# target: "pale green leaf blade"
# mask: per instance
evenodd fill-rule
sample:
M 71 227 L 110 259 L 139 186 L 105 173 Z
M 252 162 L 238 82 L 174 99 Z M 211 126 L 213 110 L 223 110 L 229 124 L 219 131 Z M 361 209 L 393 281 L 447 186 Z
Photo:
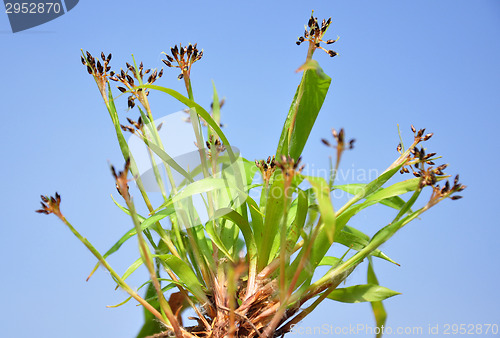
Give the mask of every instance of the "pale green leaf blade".
M 341 302 L 350 303 L 370 302 L 381 301 L 390 297 L 401 294 L 397 292 L 381 286 L 374 284 L 365 284 L 363 285 L 357 285 L 349 287 L 343 288 L 339 288 L 332 291 L 328 296 L 329 299 Z
M 289 155 L 296 160 L 301 154 L 324 101 L 332 79 L 324 73 L 316 60 L 311 60 L 301 67 L 304 72 L 299 86 L 298 87 L 283 127 L 276 154 L 277 158 L 283 155 Z

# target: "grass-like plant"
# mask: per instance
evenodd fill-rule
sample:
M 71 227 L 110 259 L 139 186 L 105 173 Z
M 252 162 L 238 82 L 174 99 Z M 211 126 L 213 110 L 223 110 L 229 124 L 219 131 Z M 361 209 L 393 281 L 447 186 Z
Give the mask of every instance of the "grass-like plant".
M 433 135 L 412 127 L 413 139 L 407 148 L 401 142 L 397 147 L 398 155 L 382 174 L 368 184 L 334 185 L 343 152 L 353 147 L 353 140 L 347 141 L 343 130 L 332 130 L 333 141 L 322 139 L 323 143 L 337 152 L 328 177 L 308 176 L 302 173 L 301 154 L 327 94 L 331 80 L 312 57 L 319 48 L 333 57 L 338 54 L 321 46 L 333 44 L 337 40 L 323 40 L 331 22 L 330 18 L 321 22 L 311 15 L 304 33 L 296 43 L 308 45 L 306 61 L 299 69 L 303 74 L 284 124 L 276 153 L 264 160 L 252 161 L 242 158 L 221 130 L 220 111 L 222 104 L 214 87 L 212 107 L 208 111 L 194 101 L 191 79 L 191 68 L 203 55 L 196 45 L 174 46 L 163 61 L 167 67 L 179 69 L 187 91 L 187 97 L 174 90 L 153 84 L 164 75 L 162 71 L 148 69 L 134 61 L 115 73 L 110 66 L 111 54 L 95 58 L 88 52 L 82 54 L 81 61 L 96 82 L 112 121 L 125 162 L 125 170 L 118 172 L 112 167 L 117 190 L 124 202 L 115 204 L 131 217 L 134 227 L 120 238 L 112 248 L 102 254 L 70 224 L 60 209 L 61 197 L 57 192 L 54 197 L 42 196 L 42 208 L 37 212 L 57 215 L 98 260 L 95 271 L 99 265 L 108 270 L 116 284 L 125 291 L 145 309 L 146 321 L 138 337 L 275 337 L 284 335 L 326 299 L 342 302 L 371 302 L 378 327 L 383 326 L 386 316 L 382 301 L 399 293 L 379 285 L 371 263 L 373 257 L 396 263 L 378 249 L 401 228 L 446 198 L 458 199 L 455 193 L 464 189 L 456 177 L 451 185 L 446 179 L 445 165 L 435 166 L 436 154 L 426 152 L 422 144 Z M 186 105 L 198 149 L 192 153 L 188 164 L 179 157 L 173 158 L 165 151 L 147 96 L 152 92 L 167 94 Z M 161 192 L 162 202 L 155 206 L 151 201 L 146 185 L 123 133 L 130 132 L 144 143 L 150 156 L 153 181 Z M 348 225 L 353 216 L 364 209 L 379 203 L 393 209 L 394 215 L 371 237 Z M 106 260 L 127 241 L 134 238 L 138 240 L 140 256 L 122 275 L 116 272 Z M 367 284 L 338 287 L 364 260 L 368 262 Z M 139 113 L 138 120 L 127 119 L 130 125 L 123 125 L 114 103 L 122 95 L 128 96 L 128 108 Z M 127 278 L 142 264 L 150 272 L 141 294 L 127 284 Z M 150 214 L 141 215 L 136 211 L 135 200 L 129 192 L 129 183 L 132 179 L 135 183 Z M 330 194 L 337 188 L 353 196 L 344 205 L 335 207 Z M 347 249 L 341 258 L 327 255 L 335 244 Z M 191 311 L 195 326 L 183 326 L 181 313 Z M 412 172 L 415 177 L 388 183 L 399 172 L 403 174 Z M 118 97 L 113 94 L 110 81 L 118 82 Z M 433 190 L 429 198 L 419 198 L 423 189 Z M 330 267 L 325 274 L 315 274 L 322 265 Z

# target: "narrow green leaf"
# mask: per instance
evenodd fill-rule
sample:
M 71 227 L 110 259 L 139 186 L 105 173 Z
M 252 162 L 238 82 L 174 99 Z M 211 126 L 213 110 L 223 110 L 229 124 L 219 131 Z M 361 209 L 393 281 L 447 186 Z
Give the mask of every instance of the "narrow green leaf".
M 176 211 L 173 207 L 168 207 L 165 209 L 161 210 L 148 218 L 141 222 L 140 226 L 142 231 L 149 228 L 157 222 L 170 215 Z M 103 256 L 105 258 L 111 254 L 115 252 L 122 246 L 124 242 L 136 235 L 137 233 L 135 227 L 123 235 Z
M 336 218 L 331 199 L 329 186 L 326 181 L 322 178 L 318 177 L 305 177 L 311 184 L 314 192 L 319 204 L 319 208 L 323 225 L 321 232 L 324 232 L 327 236 L 330 242 L 330 244 L 333 243 L 336 232 Z
M 352 195 L 355 195 L 362 191 L 366 186 L 366 184 L 364 183 L 351 183 L 353 184 L 339 185 L 335 185 L 331 188 L 336 189 L 338 189 L 346 192 Z
M 377 328 L 378 327 L 380 332 L 376 336 L 376 338 L 382 338 L 382 328 L 385 323 L 387 318 L 387 314 L 382 301 L 371 301 L 372 310 L 376 321 Z M 368 263 L 367 279 L 367 283 L 374 285 L 380 285 L 373 269 L 373 264 L 370 258 L 368 258 L 369 264 Z
M 347 231 L 344 230 L 340 232 L 336 238 L 335 241 L 347 247 L 357 251 L 361 250 L 369 244 L 369 236 L 363 233 L 356 229 L 348 227 L 350 229 Z M 390 262 L 394 264 L 400 265 L 390 258 L 381 251 L 379 249 L 375 249 L 370 255 L 381 258 Z
M 256 259 L 256 246 L 253 233 L 251 228 L 248 222 L 244 217 L 234 210 L 227 208 L 224 208 L 217 210 L 214 216 L 215 219 L 222 217 L 230 220 L 236 224 L 242 232 L 246 245 L 250 259 Z
M 255 244 L 257 248 L 259 248 L 261 244 L 261 240 L 262 236 L 255 234 L 261 234 L 263 231 L 263 216 L 258 205 L 257 204 L 249 195 L 247 198 L 248 209 L 249 208 L 252 221 L 251 224 L 253 231 Z
M 155 334 L 164 331 L 164 329 L 160 322 L 156 318 L 151 312 L 145 308 L 143 309 L 144 317 L 144 323 L 140 331 L 137 336 L 137 338 L 142 338 L 154 335 Z M 153 284 L 154 283 L 150 283 L 146 291 L 145 300 L 155 295 L 156 295 L 156 290 Z M 160 308 L 158 304 L 154 304 L 156 310 L 160 311 Z
M 220 105 L 219 98 L 214 81 L 212 81 L 213 90 L 212 109 L 212 116 L 215 122 L 219 125 L 220 125 Z M 213 133 L 211 129 L 209 127 L 208 130 L 208 135 L 210 140 L 210 137 Z
M 324 256 L 318 265 L 321 266 L 330 266 L 334 267 L 338 265 L 342 262 L 341 261 L 339 258 L 330 256 Z
M 125 280 L 135 271 L 143 264 L 143 261 L 141 257 L 134 262 L 134 263 L 128 267 L 125 273 L 123 274 L 122 279 L 123 280 Z
M 363 187 L 362 191 L 357 192 L 353 199 L 355 199 L 358 201 L 363 198 L 367 198 L 376 191 L 400 170 L 401 166 L 402 165 L 399 165 L 394 168 L 385 172 L 382 174 L 377 178 Z
M 383 300 L 399 294 L 401 294 L 397 292 L 375 284 L 365 284 L 363 285 L 357 285 L 345 288 L 339 288 L 332 291 L 328 296 L 329 299 L 341 302 L 348 303 L 371 302 Z
M 116 206 L 117 206 L 128 215 L 130 216 L 130 211 L 126 208 L 121 205 L 116 201 L 112 195 L 111 196 L 111 197 Z M 138 217 L 141 222 L 146 219 L 144 217 L 138 214 L 137 215 Z
M 374 193 L 370 196 L 365 199 L 367 200 L 383 200 L 392 197 L 401 195 L 411 191 L 415 191 L 419 186 L 420 178 L 413 178 L 411 179 L 396 183 L 386 188 L 381 189 Z
M 288 235 L 287 242 L 287 252 L 291 253 L 294 247 L 300 236 L 302 230 L 306 221 L 308 210 L 308 197 L 306 192 L 298 188 L 297 209 L 296 216 L 293 222 Z
M 209 301 L 206 297 L 205 292 L 203 291 L 201 282 L 198 279 L 193 271 L 187 263 L 175 256 L 170 254 L 162 255 L 157 256 L 179 277 L 179 280 L 183 282 L 188 290 L 202 303 Z
M 259 239 L 260 246 L 258 250 L 259 261 L 258 266 L 259 271 L 265 267 L 269 262 L 270 255 L 277 233 L 282 221 L 284 204 L 284 198 L 285 194 L 284 187 L 284 180 L 283 175 L 276 175 L 274 181 L 269 190 L 269 194 L 267 199 L 265 215 L 263 227 L 260 231 L 254 233 L 255 237 Z
M 394 196 L 390 198 L 388 197 L 379 201 L 382 204 L 398 210 L 400 210 L 403 205 L 406 204 L 404 200 L 397 196 Z M 334 189 L 339 189 L 344 191 L 350 194 L 355 195 L 361 191 L 363 190 L 366 185 L 367 184 L 349 184 L 345 185 L 341 185 L 333 186 Z

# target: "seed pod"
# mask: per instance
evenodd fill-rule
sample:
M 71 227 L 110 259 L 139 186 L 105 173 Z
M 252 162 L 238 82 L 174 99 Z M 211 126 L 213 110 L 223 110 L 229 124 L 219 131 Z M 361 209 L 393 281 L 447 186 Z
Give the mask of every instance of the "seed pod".
M 329 57 L 333 57 L 337 55 L 338 55 L 338 53 L 332 50 L 328 50 L 328 51 L 327 53 L 331 56 Z
M 128 100 L 128 106 L 130 109 L 134 107 L 135 105 L 135 103 L 132 97 L 130 96 Z
M 424 137 L 424 141 L 426 141 L 430 139 L 433 135 L 433 133 L 428 133 L 430 134 L 426 134 Z
M 183 74 L 182 73 L 178 75 L 178 78 L 179 80 L 183 78 Z
M 123 87 L 118 86 L 118 88 L 117 86 L 118 90 L 122 92 L 123 93 L 127 91 L 127 89 Z
M 99 73 L 103 73 L 103 68 L 100 62 L 101 61 L 97 61 L 97 68 L 99 72 Z

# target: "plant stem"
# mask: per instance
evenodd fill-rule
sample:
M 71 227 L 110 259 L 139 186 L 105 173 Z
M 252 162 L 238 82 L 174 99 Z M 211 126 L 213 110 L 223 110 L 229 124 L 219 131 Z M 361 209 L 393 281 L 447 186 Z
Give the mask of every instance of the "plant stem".
M 55 213 L 57 217 L 61 219 L 75 236 L 81 241 L 98 260 L 110 273 L 113 278 L 121 288 L 125 290 L 131 297 L 135 299 L 158 319 L 170 328 L 172 327 L 167 323 L 159 312 L 150 304 L 136 293 L 114 270 L 103 257 L 86 238 L 83 237 L 71 224 L 61 213 Z

